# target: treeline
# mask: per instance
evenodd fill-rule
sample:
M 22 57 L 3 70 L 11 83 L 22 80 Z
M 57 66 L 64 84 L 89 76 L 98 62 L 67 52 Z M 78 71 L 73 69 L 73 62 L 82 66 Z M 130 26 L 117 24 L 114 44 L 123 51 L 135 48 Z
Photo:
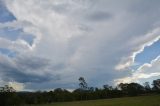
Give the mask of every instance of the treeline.
M 107 85 L 103 85 L 103 87 L 101 88 L 88 87 L 88 85 L 83 77 L 80 77 L 79 79 L 80 83 L 79 84 L 79 88 L 74 90 L 75 91 L 71 92 L 65 89 L 59 88 L 58 88 L 53 91 L 47 91 L 41 92 L 43 91 L 31 92 L 15 92 L 1 91 L 0 94 L 0 106 L 20 106 L 24 104 L 44 104 L 58 102 L 74 101 L 87 100 L 103 99 L 112 98 L 122 97 L 129 96 L 136 96 L 140 95 L 156 93 L 160 93 L 160 79 L 154 80 L 151 87 L 148 82 L 147 82 L 142 85 L 141 85 L 137 83 L 121 83 L 114 87 Z

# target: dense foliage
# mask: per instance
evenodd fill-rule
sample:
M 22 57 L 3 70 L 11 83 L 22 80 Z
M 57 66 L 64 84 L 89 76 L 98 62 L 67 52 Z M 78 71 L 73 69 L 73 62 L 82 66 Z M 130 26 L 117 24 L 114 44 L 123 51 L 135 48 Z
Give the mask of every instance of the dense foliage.
M 143 86 L 137 83 L 120 83 L 117 87 L 113 87 L 108 85 L 104 85 L 103 88 L 99 88 L 89 87 L 88 86 L 84 78 L 82 77 L 79 78 L 80 83 L 79 84 L 80 88 L 76 89 L 72 92 L 70 92 L 67 90 L 66 89 L 58 88 L 53 91 L 48 91 L 43 92 L 39 91 L 35 92 L 24 92 L 6 91 L 1 91 L 0 94 L 0 106 L 16 106 L 24 104 L 41 104 L 57 102 L 73 101 L 84 100 L 105 99 L 108 98 L 114 98 L 128 96 L 134 96 L 152 93 L 160 93 L 160 79 L 154 80 L 152 86 L 153 84 L 152 88 L 148 82 L 144 83 L 144 85 Z

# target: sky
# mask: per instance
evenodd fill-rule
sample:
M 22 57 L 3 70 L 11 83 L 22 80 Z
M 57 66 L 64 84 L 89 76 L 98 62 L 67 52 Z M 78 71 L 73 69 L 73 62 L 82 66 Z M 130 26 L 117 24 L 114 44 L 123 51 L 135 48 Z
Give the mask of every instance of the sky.
M 85 78 L 89 86 L 100 87 L 105 84 L 115 85 L 119 83 L 126 83 L 135 82 L 143 84 L 145 82 L 160 78 L 160 5 L 160 0 L 123 0 L 119 1 L 115 0 L 24 0 L 0 0 L 0 86 L 7 84 L 13 87 L 18 91 L 27 90 L 47 90 L 57 88 L 73 89 L 78 88 L 78 78 L 82 76 Z

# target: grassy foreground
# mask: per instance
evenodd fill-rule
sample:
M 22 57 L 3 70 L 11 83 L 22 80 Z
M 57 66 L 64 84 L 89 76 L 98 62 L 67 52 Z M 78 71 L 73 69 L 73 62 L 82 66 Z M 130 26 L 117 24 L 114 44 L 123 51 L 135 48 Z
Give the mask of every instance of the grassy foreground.
M 29 105 L 32 106 L 160 106 L 160 95 L 150 95 L 152 96 L 147 96 L 131 97 L 120 98 L 110 99 L 97 100 L 83 101 L 70 102 L 56 103 L 51 104 L 39 105 Z

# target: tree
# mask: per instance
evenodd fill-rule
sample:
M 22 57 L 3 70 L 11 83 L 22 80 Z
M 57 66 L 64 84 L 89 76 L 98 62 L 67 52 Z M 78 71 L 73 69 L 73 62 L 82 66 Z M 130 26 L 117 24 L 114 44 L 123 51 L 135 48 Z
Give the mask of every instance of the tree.
M 18 97 L 18 96 L 14 89 L 11 87 L 7 85 L 3 86 L 5 87 L 0 87 L 0 106 L 16 106 L 14 105 L 19 106 L 22 102 L 20 97 Z
M 153 90 L 157 90 L 156 91 L 160 90 L 160 79 L 156 79 L 158 80 L 153 80 L 153 85 L 152 83 L 153 87 Z
M 88 86 L 84 78 L 85 77 L 80 77 L 79 80 L 80 84 L 79 82 L 79 85 L 82 91 L 83 90 L 87 90 L 88 88 Z
M 81 100 L 87 100 L 88 96 L 87 98 L 88 90 L 88 86 L 84 78 L 85 77 L 81 77 L 80 76 L 79 81 L 80 92 L 79 92 Z
M 144 90 L 144 87 L 141 85 L 137 83 L 128 83 L 130 84 L 126 83 L 120 83 L 118 86 L 122 91 L 125 95 L 135 96 L 139 94 L 142 94 Z
M 108 85 L 108 84 L 104 85 L 103 84 L 103 88 L 106 90 L 113 90 L 113 87 Z
M 0 87 L 0 92 L 16 92 L 16 90 L 14 90 L 14 88 L 7 85 L 3 86 L 5 87 Z
M 144 88 L 146 92 L 150 92 L 151 90 L 150 83 L 148 82 L 146 82 L 142 85 L 144 85 Z

